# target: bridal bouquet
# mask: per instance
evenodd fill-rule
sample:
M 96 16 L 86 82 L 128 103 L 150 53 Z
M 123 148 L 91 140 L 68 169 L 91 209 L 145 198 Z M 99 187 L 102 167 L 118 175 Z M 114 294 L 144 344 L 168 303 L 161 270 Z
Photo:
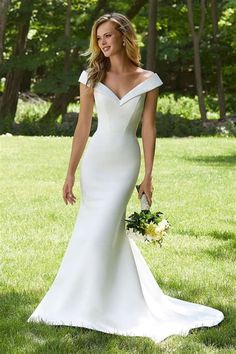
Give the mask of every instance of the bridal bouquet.
M 128 230 L 128 237 L 146 242 L 151 242 L 155 244 L 157 243 L 162 246 L 163 239 L 167 236 L 169 229 L 171 225 L 168 220 L 163 217 L 163 213 L 161 211 L 155 212 L 150 212 L 150 207 L 147 200 L 146 195 L 143 193 L 140 201 L 141 205 L 141 212 L 139 213 L 135 212 L 126 219 L 127 223 L 126 229 Z M 138 191 L 139 186 L 136 186 Z

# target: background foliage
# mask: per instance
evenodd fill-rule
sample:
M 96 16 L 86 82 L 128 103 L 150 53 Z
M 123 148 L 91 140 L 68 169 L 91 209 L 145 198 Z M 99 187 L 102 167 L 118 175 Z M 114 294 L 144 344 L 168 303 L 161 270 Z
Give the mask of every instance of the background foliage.
M 66 120 L 65 114 L 73 108 L 73 112 L 78 113 L 79 109 L 79 98 L 78 78 L 81 72 L 86 66 L 86 57 L 80 56 L 88 47 L 91 27 L 95 19 L 106 12 L 114 11 L 124 13 L 129 17 L 137 31 L 142 57 L 142 64 L 145 69 L 148 53 L 147 45 L 149 17 L 148 10 L 150 1 L 102 1 L 98 0 L 88 1 L 71 1 L 69 14 L 67 11 L 69 2 L 64 0 L 34 0 L 30 2 L 32 10 L 29 16 L 29 26 L 23 51 L 17 54 L 14 51 L 18 42 L 18 34 L 25 22 L 29 10 L 26 6 L 27 2 L 11 0 L 7 9 L 3 56 L 0 71 L 0 92 L 4 97 L 5 83 L 10 72 L 20 72 L 21 76 L 16 101 L 17 110 L 12 109 L 15 103 L 10 104 L 10 111 L 2 109 L 0 96 L 0 129 L 4 132 L 9 131 L 15 134 L 55 134 L 72 135 L 73 131 L 65 125 L 56 126 Z M 194 51 L 188 19 L 188 8 L 185 1 L 169 0 L 157 0 L 156 36 L 152 41 L 156 48 L 155 70 L 164 82 L 160 89 L 160 97 L 158 107 L 161 117 L 165 116 L 167 121 L 163 124 L 170 129 L 164 132 L 164 136 L 175 135 L 176 131 L 170 131 L 171 121 L 174 117 L 178 118 L 174 123 L 182 122 L 178 129 L 183 135 L 186 129 L 180 128 L 193 124 L 185 120 L 199 120 L 201 117 L 197 103 L 196 88 L 194 73 Z M 218 120 L 220 116 L 217 100 L 216 55 L 221 59 L 226 107 L 226 116 L 234 116 L 236 109 L 236 101 L 234 97 L 236 89 L 236 63 L 233 59 L 236 54 L 236 5 L 234 0 L 222 0 L 217 2 L 219 35 L 217 45 L 214 41 L 211 14 L 211 1 L 206 2 L 206 17 L 204 29 L 200 44 L 201 65 L 203 81 L 203 92 L 207 109 L 208 119 Z M 194 0 L 193 4 L 195 29 L 197 29 L 200 21 L 201 13 L 199 2 Z M 206 127 L 197 122 L 201 126 L 197 134 L 216 134 L 218 127 Z M 31 126 L 33 121 L 44 122 L 37 127 Z M 32 95 L 37 95 L 40 106 L 32 99 Z M 65 24 L 67 20 L 69 24 L 69 34 L 65 30 Z M 79 115 L 74 118 L 74 126 Z M 4 125 L 4 119 L 9 123 Z M 22 109 L 24 103 L 26 107 Z

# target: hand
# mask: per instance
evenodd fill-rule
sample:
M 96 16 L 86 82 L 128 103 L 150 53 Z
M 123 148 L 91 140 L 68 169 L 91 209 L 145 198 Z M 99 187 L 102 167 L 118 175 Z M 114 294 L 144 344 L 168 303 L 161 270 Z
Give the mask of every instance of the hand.
M 152 177 L 150 176 L 145 176 L 141 184 L 139 186 L 139 190 L 138 194 L 139 200 L 144 192 L 146 196 L 148 201 L 149 206 L 151 206 L 152 202 L 152 194 L 154 189 L 152 183 Z
M 76 196 L 73 194 L 72 189 L 74 184 L 75 178 L 75 176 L 71 175 L 73 176 L 67 176 L 63 186 L 63 198 L 67 206 L 68 202 L 71 204 L 72 204 L 76 202 Z

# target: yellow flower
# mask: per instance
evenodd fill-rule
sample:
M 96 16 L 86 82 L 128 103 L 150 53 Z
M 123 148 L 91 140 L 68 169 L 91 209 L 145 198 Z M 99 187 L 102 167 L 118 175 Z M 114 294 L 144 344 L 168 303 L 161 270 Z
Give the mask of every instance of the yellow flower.
M 145 229 L 145 233 L 153 237 L 156 237 L 157 235 L 157 225 L 155 223 L 151 222 L 149 222 L 151 223 L 147 225 Z
M 169 224 L 167 220 L 163 220 L 157 224 L 150 222 L 150 224 L 146 224 L 145 231 L 145 237 L 150 241 L 154 241 L 154 242 L 158 241 L 158 242 L 163 240 L 163 238 L 167 236 L 167 232 L 165 231 L 169 228 Z

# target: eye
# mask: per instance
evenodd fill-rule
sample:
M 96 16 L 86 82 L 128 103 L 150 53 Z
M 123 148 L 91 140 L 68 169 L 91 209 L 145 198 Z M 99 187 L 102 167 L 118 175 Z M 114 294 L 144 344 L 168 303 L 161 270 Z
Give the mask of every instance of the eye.
M 110 37 L 111 35 L 112 34 L 107 34 L 106 37 Z

